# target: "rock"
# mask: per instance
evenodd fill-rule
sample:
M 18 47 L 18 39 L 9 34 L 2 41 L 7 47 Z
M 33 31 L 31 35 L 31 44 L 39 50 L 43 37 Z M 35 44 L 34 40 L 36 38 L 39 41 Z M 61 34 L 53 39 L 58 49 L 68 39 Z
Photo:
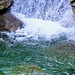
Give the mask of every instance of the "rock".
M 0 70 L 0 75 L 7 75 L 1 71 Z
M 15 31 L 18 27 L 22 27 L 22 25 L 23 23 L 10 13 L 6 13 L 1 15 L 0 16 L 0 31 Z
M 75 7 L 72 7 L 72 10 L 75 15 Z
M 13 2 L 13 0 L 0 0 L 0 10 L 7 8 L 11 6 Z
M 72 8 L 73 13 L 75 14 L 75 0 L 70 0 L 70 4 Z
M 13 2 L 13 0 L 0 0 L 0 31 L 15 31 L 18 27 L 22 27 L 22 25 L 23 23 L 10 13 L 8 13 L 9 7 L 11 7 L 11 6 Z

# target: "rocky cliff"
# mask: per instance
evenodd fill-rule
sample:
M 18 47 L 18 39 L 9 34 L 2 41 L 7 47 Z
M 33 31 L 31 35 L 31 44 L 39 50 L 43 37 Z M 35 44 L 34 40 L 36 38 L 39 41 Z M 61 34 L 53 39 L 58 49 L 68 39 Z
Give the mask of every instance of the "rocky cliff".
M 11 6 L 13 2 L 13 0 L 0 0 L 0 31 L 15 31 L 17 28 L 22 26 L 22 22 L 19 20 L 9 12 L 8 13 L 10 6 L 11 8 Z

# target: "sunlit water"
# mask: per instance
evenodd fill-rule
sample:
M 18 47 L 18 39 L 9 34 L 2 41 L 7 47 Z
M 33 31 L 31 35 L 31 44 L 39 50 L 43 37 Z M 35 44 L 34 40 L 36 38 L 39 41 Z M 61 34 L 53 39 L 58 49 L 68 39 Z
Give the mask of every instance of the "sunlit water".
M 11 33 L 5 32 L 1 32 L 0 35 L 1 35 L 0 38 L 0 75 L 74 75 L 75 73 L 75 36 L 75 18 L 70 6 L 69 1 L 69 0 L 32 0 L 14 0 L 14 4 L 11 9 L 11 13 L 15 16 L 20 20 L 23 22 L 23 26 L 21 29 L 19 28 L 14 32 L 9 32 Z

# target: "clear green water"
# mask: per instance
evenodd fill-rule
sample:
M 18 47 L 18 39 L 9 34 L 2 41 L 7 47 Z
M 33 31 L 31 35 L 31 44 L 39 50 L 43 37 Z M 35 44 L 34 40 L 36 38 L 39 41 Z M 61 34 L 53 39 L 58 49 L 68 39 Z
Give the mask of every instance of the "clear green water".
M 56 40 L 52 40 L 52 42 L 46 41 L 44 41 L 40 40 L 42 41 L 27 40 L 19 42 L 12 42 L 8 41 L 0 42 L 0 75 L 75 75 L 75 42 L 71 41 L 68 41 L 62 37 L 63 38 L 60 38 Z

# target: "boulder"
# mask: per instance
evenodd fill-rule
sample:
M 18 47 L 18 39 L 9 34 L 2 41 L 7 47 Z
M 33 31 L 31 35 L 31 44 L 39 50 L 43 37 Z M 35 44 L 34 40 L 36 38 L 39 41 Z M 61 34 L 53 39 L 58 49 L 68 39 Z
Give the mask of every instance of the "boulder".
M 13 0 L 0 0 L 0 10 L 7 8 L 11 6 L 13 2 Z
M 73 13 L 75 14 L 75 0 L 70 0 L 70 4 L 72 8 Z
M 9 6 L 10 8 L 13 2 L 13 0 L 0 0 L 0 31 L 15 31 L 18 27 L 22 27 L 22 25 L 23 23 L 14 16 L 9 12 Z
M 0 31 L 15 31 L 18 27 L 22 27 L 22 25 L 23 23 L 10 13 L 6 13 L 1 15 L 0 16 Z

